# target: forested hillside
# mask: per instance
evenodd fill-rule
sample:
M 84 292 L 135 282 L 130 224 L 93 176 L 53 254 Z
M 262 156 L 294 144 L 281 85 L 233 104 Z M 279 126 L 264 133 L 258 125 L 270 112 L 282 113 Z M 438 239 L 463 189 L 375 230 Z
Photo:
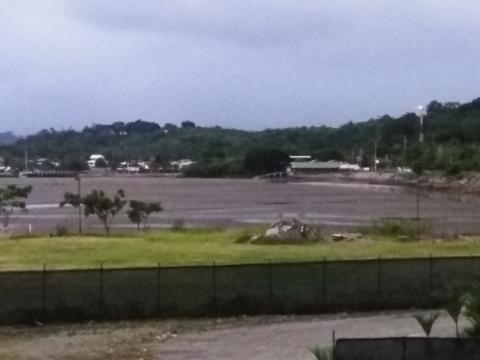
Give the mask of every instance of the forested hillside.
M 464 104 L 431 102 L 427 107 L 424 126 L 425 141 L 421 148 L 418 139 L 420 129 L 418 115 L 411 112 L 397 118 L 387 116 L 356 123 L 348 123 L 337 128 L 324 126 L 246 131 L 213 127 L 200 127 L 187 120 L 179 126 L 172 124 L 161 124 L 140 120 L 128 123 L 116 122 L 109 125 L 92 125 L 80 131 L 71 130 L 57 131 L 53 129 L 41 131 L 18 141 L 13 145 L 0 147 L 0 155 L 11 165 L 21 166 L 24 152 L 27 148 L 30 157 L 46 157 L 54 161 L 60 161 L 64 168 L 72 167 L 79 161 L 85 161 L 91 153 L 100 153 L 106 156 L 113 167 L 123 160 L 154 160 L 159 166 L 172 160 L 188 158 L 198 161 L 197 171 L 206 176 L 238 175 L 245 172 L 243 164 L 246 154 L 253 149 L 264 148 L 275 148 L 289 154 L 309 154 L 320 160 L 329 160 L 333 159 L 359 163 L 365 166 L 372 165 L 375 145 L 377 141 L 378 155 L 382 167 L 389 167 L 405 165 L 456 173 L 461 171 L 480 170 L 480 98 Z
M 13 133 L 9 132 L 4 132 L 0 133 L 0 145 L 10 145 L 15 143 L 18 139 Z

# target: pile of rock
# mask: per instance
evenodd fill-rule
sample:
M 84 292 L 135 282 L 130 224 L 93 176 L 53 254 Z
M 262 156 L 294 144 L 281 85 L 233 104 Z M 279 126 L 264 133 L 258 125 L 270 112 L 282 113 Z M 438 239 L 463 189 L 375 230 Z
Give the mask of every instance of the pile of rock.
M 286 220 L 283 219 L 275 223 L 262 234 L 254 235 L 250 240 L 251 243 L 299 243 L 321 241 L 322 237 L 321 230 L 318 226 L 314 226 L 303 223 L 299 220 L 294 218 Z

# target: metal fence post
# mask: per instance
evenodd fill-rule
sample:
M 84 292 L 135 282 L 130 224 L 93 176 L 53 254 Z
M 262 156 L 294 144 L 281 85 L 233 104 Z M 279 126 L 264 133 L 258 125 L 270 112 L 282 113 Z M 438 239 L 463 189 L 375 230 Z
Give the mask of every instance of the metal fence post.
M 429 268 L 429 295 L 430 305 L 432 305 L 433 301 L 433 259 L 433 254 L 430 255 Z
M 382 290 L 382 283 L 381 279 L 382 275 L 381 269 L 382 270 L 381 266 L 382 260 L 381 255 L 378 256 L 377 265 L 377 294 L 378 300 L 381 304 Z
M 273 261 L 269 260 L 268 267 L 268 294 L 269 312 L 272 312 L 273 304 L 273 290 L 272 271 L 272 262 Z
M 100 314 L 103 315 L 104 305 L 104 278 L 103 267 L 103 263 L 101 263 L 100 266 L 100 278 L 99 297 L 99 304 Z
M 332 330 L 332 358 L 335 360 L 336 358 L 336 335 L 335 330 Z
M 326 270 L 327 272 L 326 265 L 326 257 L 323 258 L 322 267 L 322 296 L 324 307 L 326 307 L 327 303 L 327 275 Z
M 216 270 L 216 265 L 215 260 L 212 264 L 212 299 L 213 311 L 216 312 L 217 310 L 217 297 Z
M 42 281 L 42 315 L 45 319 L 46 313 L 46 295 L 47 297 L 46 290 L 46 264 L 43 264 Z
M 157 315 L 158 317 L 161 313 L 161 265 L 162 264 L 158 263 L 157 272 L 157 290 L 156 309 Z

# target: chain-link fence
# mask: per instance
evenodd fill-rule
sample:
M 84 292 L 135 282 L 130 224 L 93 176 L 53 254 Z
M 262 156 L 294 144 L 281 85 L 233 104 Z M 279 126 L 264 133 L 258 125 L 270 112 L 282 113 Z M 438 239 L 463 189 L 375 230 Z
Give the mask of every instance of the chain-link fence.
M 16 271 L 0 272 L 0 321 L 30 321 L 36 319 L 57 319 L 66 320 L 96 318 L 119 318 L 165 316 L 202 316 L 277 313 L 318 313 L 330 311 L 345 311 L 438 306 L 441 302 L 443 293 L 452 289 L 463 291 L 468 288 L 480 272 L 480 257 L 430 258 L 416 259 L 381 259 L 354 261 L 323 261 L 307 263 L 274 263 L 243 265 L 222 265 L 179 267 L 162 267 L 109 269 L 101 267 L 87 270 L 50 270 L 46 267 L 40 271 Z

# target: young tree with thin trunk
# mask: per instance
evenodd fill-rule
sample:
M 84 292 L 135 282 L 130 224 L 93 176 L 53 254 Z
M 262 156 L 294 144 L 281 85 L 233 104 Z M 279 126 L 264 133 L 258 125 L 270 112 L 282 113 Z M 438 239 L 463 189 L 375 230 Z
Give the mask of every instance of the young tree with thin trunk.
M 112 223 L 115 217 L 123 208 L 127 202 L 125 199 L 125 192 L 121 189 L 119 189 L 112 198 L 106 195 L 103 190 L 94 190 L 89 194 L 83 197 L 81 197 L 77 194 L 67 192 L 64 196 L 64 200 L 59 204 L 62 207 L 68 204 L 76 208 L 83 206 L 84 216 L 88 217 L 91 215 L 96 215 L 102 223 L 107 234 L 110 233 Z
M 149 220 L 151 214 L 155 212 L 159 212 L 163 210 L 159 202 L 155 202 L 149 203 L 145 202 L 133 200 L 129 202 L 130 209 L 126 211 L 130 220 L 137 225 L 139 231 L 142 227 L 145 232 L 148 228 Z
M 16 185 L 8 185 L 5 187 L 0 189 L 0 222 L 2 227 L 2 231 L 4 232 L 8 231 L 11 216 L 16 209 L 18 209 L 22 211 L 26 211 L 26 204 L 25 199 L 27 199 L 32 189 L 32 186 L 23 187 L 19 187 Z

